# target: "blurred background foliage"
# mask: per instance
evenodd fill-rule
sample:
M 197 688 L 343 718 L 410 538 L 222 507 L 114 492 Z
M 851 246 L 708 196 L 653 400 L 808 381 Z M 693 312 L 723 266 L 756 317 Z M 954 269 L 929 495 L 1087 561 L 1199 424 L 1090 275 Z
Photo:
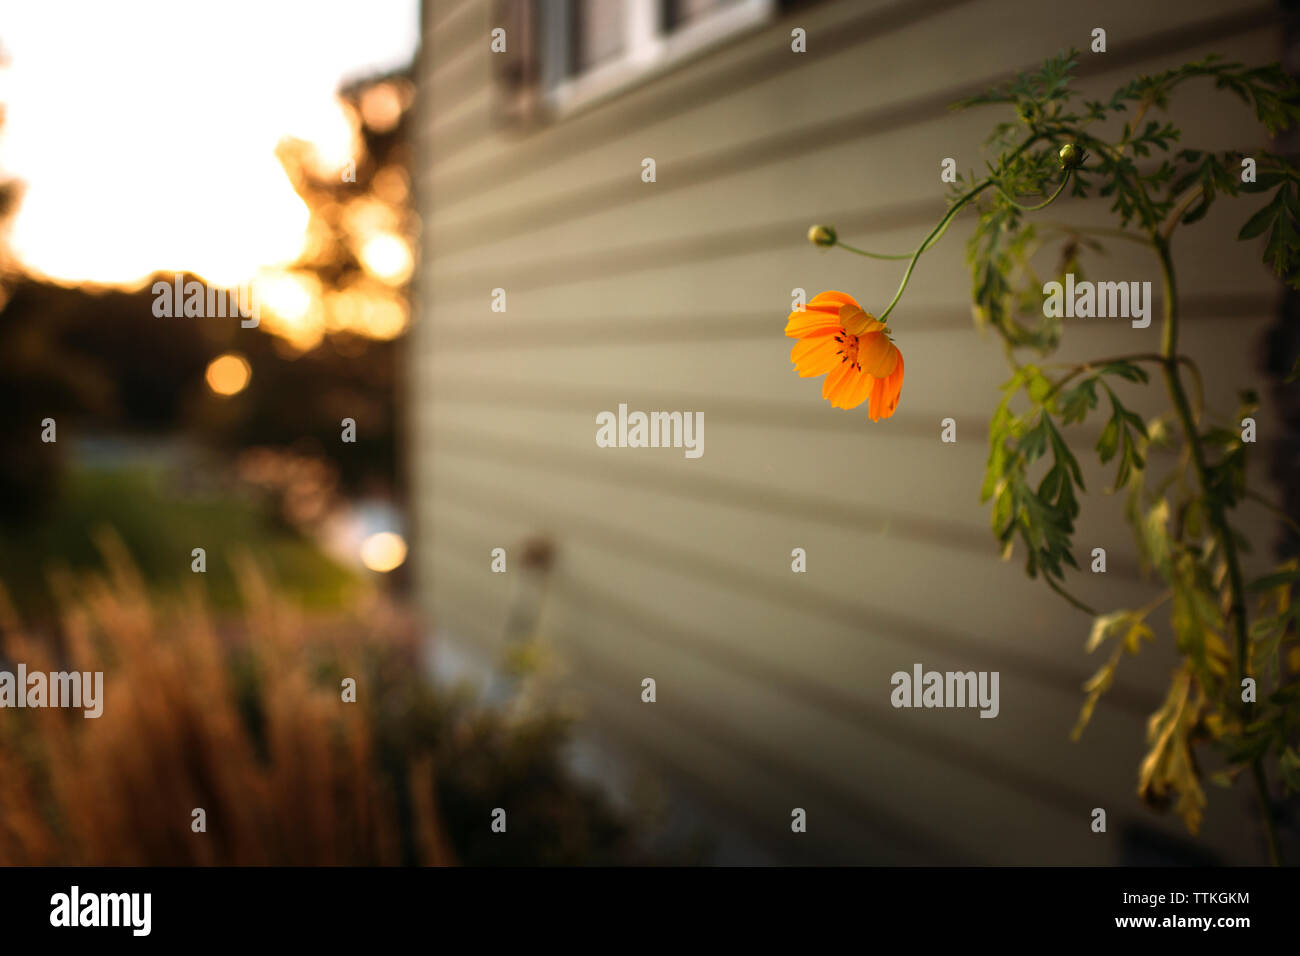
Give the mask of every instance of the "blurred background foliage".
M 105 571 L 56 575 L 61 621 L 54 641 L 26 629 L 0 591 L 0 655 L 46 671 L 61 667 L 105 672 L 105 716 L 86 720 L 78 709 L 10 710 L 0 725 L 0 865 L 192 865 L 619 864 L 651 861 L 627 821 L 596 789 L 573 779 L 563 755 L 571 720 L 553 707 L 486 708 L 468 688 L 437 691 L 420 675 L 418 632 L 401 605 L 373 593 L 343 614 L 313 615 L 283 596 L 247 551 L 236 562 L 241 613 L 215 616 L 195 582 L 166 600 L 151 593 L 119 538 L 107 532 L 98 538 Z M 508 839 L 492 833 L 488 824 L 496 807 L 507 807 Z M 356 703 L 341 703 L 342 681 L 356 680 Z M 195 807 L 206 811 L 206 832 L 191 830 Z
M 0 398 L 13 413 L 0 420 L 0 567 L 24 611 L 49 610 L 42 578 L 51 561 L 84 566 L 94 555 L 88 532 L 96 522 L 113 526 L 125 537 L 148 579 L 170 580 L 168 569 L 187 572 L 191 547 L 219 551 L 237 540 L 266 551 L 286 587 L 316 601 L 342 598 L 347 572 L 317 547 L 322 524 L 358 498 L 400 502 L 396 441 L 398 377 L 408 313 L 406 297 L 413 238 L 405 116 L 410 100 L 410 80 L 397 74 L 355 84 L 340 95 L 358 119 L 360 151 L 347 177 L 317 166 L 310 144 L 285 139 L 277 154 L 291 183 L 310 208 L 309 237 L 298 263 L 258 284 L 263 319 L 255 330 L 221 318 L 159 318 L 153 314 L 152 281 L 173 279 L 161 272 L 137 290 L 62 284 L 27 274 L 7 255 L 0 273 Z M 237 394 L 219 394 L 204 377 L 212 361 L 231 352 L 244 360 L 251 374 Z M 0 184 L 0 215 L 10 216 L 21 200 L 21 183 Z M 212 589 L 219 604 L 232 596 L 230 576 L 218 571 Z M 56 420 L 58 442 L 39 441 L 43 419 Z M 340 441 L 342 419 L 356 421 L 356 443 Z
M 276 155 L 311 214 L 301 257 L 260 283 L 261 324 L 245 330 L 235 318 L 155 317 L 152 282 L 174 278 L 161 271 L 136 288 L 61 283 L 26 272 L 0 241 L 0 531 L 0 667 L 103 669 L 107 674 L 105 715 L 86 721 L 79 711 L 5 710 L 0 722 L 0 864 L 568 864 L 649 862 L 627 815 L 574 775 L 567 757 L 572 721 L 554 702 L 532 692 L 531 634 L 514 634 L 513 693 L 488 705 L 471 687 L 438 687 L 421 665 L 422 635 L 409 608 L 403 548 L 377 569 L 364 559 L 366 534 L 406 530 L 399 447 L 401 375 L 417 229 L 411 194 L 410 78 L 403 71 L 355 83 L 339 92 L 355 132 L 352 164 L 342 172 L 323 164 L 311 144 L 285 138 Z M 233 354 L 249 372 L 225 395 L 214 383 L 213 362 Z M 0 232 L 21 201 L 22 183 L 0 181 Z M 491 833 L 491 811 L 508 807 L 509 840 Z M 357 680 L 357 704 L 340 701 L 340 680 Z M 207 834 L 189 830 L 194 807 L 207 809 Z M 195 547 L 206 549 L 206 574 L 191 571 Z M 45 418 L 56 420 L 57 442 L 40 440 Z M 344 418 L 355 420 L 355 444 L 340 440 Z

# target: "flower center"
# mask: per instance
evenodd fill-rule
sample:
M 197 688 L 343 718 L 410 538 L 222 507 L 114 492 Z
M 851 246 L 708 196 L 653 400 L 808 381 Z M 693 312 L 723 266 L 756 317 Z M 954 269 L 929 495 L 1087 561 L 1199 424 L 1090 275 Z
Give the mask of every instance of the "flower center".
M 859 340 L 858 336 L 843 330 L 835 336 L 836 342 L 841 344 L 837 353 L 841 358 L 841 362 L 850 364 L 852 368 L 861 371 L 861 367 L 858 362 Z

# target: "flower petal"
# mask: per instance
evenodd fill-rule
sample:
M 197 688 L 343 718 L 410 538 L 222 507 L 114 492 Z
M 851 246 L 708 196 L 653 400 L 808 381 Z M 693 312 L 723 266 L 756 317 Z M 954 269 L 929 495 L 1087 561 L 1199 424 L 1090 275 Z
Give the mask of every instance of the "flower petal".
M 842 305 L 851 305 L 858 308 L 858 304 L 853 297 L 839 291 L 826 291 L 819 294 L 809 301 L 808 307 L 813 308 L 819 307 L 828 308 L 837 313 Z
M 843 347 L 833 335 L 824 334 L 805 337 L 796 342 L 791 351 L 791 359 L 800 377 L 810 377 L 824 374 L 831 371 L 842 360 L 837 351 Z
M 836 394 L 832 400 L 832 406 L 848 409 L 852 409 L 857 407 L 867 400 L 874 380 L 871 376 L 857 369 L 851 369 L 840 383 Z
M 819 309 L 811 309 L 801 312 L 790 312 L 784 334 L 788 337 L 802 338 L 811 335 L 818 335 L 838 331 L 841 327 L 837 314 Z
M 884 324 L 863 310 L 855 304 L 847 304 L 839 308 L 839 319 L 842 326 L 850 333 L 859 336 L 876 332 L 884 328 Z
M 886 379 L 873 377 L 870 393 L 868 413 L 872 421 L 878 421 L 881 416 L 881 411 L 884 405 L 884 399 Z
M 880 384 L 879 396 L 874 389 L 870 400 L 869 416 L 875 421 L 892 416 L 898 405 L 904 374 L 904 364 L 900 351 L 896 368 L 887 378 L 878 380 Z
M 847 409 L 855 408 L 866 400 L 870 383 L 869 377 L 849 364 L 843 362 L 838 368 L 829 373 L 823 387 L 823 396 L 835 407 Z
M 858 361 L 863 371 L 877 378 L 887 377 L 895 370 L 899 351 L 884 332 L 876 332 L 858 337 Z
M 822 392 L 823 398 L 831 402 L 833 406 L 836 404 L 834 396 L 838 394 L 838 390 L 841 382 L 851 370 L 847 363 L 840 363 L 828 373 L 823 383 Z

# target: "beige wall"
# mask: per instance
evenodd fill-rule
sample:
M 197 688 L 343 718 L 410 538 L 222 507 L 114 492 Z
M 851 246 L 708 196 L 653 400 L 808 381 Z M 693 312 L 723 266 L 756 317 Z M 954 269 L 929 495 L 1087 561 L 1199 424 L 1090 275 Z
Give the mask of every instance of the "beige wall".
M 1179 823 L 1147 814 L 1133 795 L 1145 719 L 1165 685 L 1172 656 L 1158 648 L 1128 661 L 1081 743 L 1067 741 L 1081 701 L 1080 684 L 1101 662 L 1082 653 L 1090 621 L 998 556 L 979 497 L 989 416 L 1007 367 L 997 342 L 972 330 L 961 221 L 924 261 L 891 321 L 908 364 L 900 411 L 886 423 L 831 408 L 791 369 L 782 328 L 793 288 L 846 290 L 878 310 L 894 292 L 901 267 L 812 248 L 802 237 L 812 221 L 834 221 L 847 242 L 887 250 L 910 249 L 944 210 L 941 158 L 982 169 L 979 146 L 998 111 L 947 112 L 947 104 L 1107 28 L 1110 52 L 1084 56 L 1084 91 L 1098 96 L 1132 76 L 1214 52 L 1258 63 L 1279 56 L 1272 6 L 1201 0 L 1153 3 L 1020 0 L 833 2 L 808 5 L 612 100 L 527 132 L 493 126 L 488 1 L 461 0 L 426 9 L 419 130 L 423 249 L 414 340 L 412 449 L 421 599 L 440 631 L 490 650 L 499 644 L 516 573 L 490 574 L 488 553 L 539 531 L 554 534 L 560 553 L 542 628 L 562 653 L 593 722 L 794 859 L 872 862 L 1118 862 L 1122 830 L 1132 820 L 1180 833 Z M 1209 361 L 1211 407 L 1231 413 L 1236 387 L 1256 382 L 1257 344 L 1279 296 L 1252 247 L 1228 240 L 1248 214 L 1243 206 L 1185 231 L 1176 253 L 1187 309 L 1186 350 Z M 1093 469 L 1077 549 L 1108 548 L 1110 573 L 1075 582 L 1085 599 L 1110 608 L 1147 600 L 1116 499 L 1100 496 L 1108 481 Z M 889 676 L 918 662 L 938 670 L 1000 670 L 1001 716 L 983 721 L 970 711 L 892 710 Z M 599 449 L 594 442 L 596 413 L 618 407 L 705 412 L 705 455 L 693 461 L 674 449 Z M 1177 104 L 1189 147 L 1248 148 L 1261 142 L 1247 111 L 1200 88 Z M 1203 843 L 1230 860 L 1260 859 L 1244 796 L 1214 789 Z M 1062 359 L 1155 349 L 1160 331 L 1102 319 L 1069 324 Z M 1091 266 L 1102 279 L 1155 279 L 1155 263 L 1121 248 Z M 1100 219 L 1105 211 L 1064 201 L 1050 219 Z M 809 834 L 789 834 L 790 808 L 809 810 Z M 1107 807 L 1111 832 L 1091 834 L 1089 811 Z M 807 29 L 808 54 L 789 52 L 792 27 Z M 958 443 L 940 443 L 939 420 L 957 419 Z M 791 548 L 807 548 L 808 573 L 791 574 Z M 642 677 L 658 680 L 658 703 L 640 703 Z M 508 313 L 488 310 L 494 287 L 507 289 Z M 657 159 L 657 183 L 639 179 L 644 156 Z M 1256 514 L 1245 524 L 1270 541 L 1270 527 Z

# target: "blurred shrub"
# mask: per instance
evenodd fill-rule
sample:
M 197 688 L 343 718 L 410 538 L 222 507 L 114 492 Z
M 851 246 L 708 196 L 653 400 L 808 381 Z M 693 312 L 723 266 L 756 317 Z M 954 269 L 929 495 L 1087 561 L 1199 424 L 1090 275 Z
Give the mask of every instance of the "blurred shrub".
M 24 630 L 0 589 L 0 651 L 7 669 L 104 671 L 104 716 L 86 720 L 81 710 L 3 709 L 0 717 L 0 865 L 290 865 L 616 863 L 641 861 L 631 831 L 596 792 L 577 784 L 565 771 L 561 755 L 567 724 L 553 715 L 517 708 L 505 713 L 484 709 L 468 694 L 435 692 L 418 673 L 415 630 L 400 609 L 377 599 L 331 615 L 309 615 L 274 592 L 249 560 L 240 565 L 244 612 L 236 621 L 215 618 L 195 584 L 179 601 L 151 597 L 116 536 L 102 539 L 106 571 L 62 575 L 55 581 L 62 621 L 53 634 Z M 508 834 L 490 833 L 492 808 L 508 809 Z M 358 703 L 342 702 L 339 682 L 355 677 Z M 207 832 L 191 832 L 191 811 L 206 810 Z
M 340 608 L 356 589 L 352 574 L 325 555 L 308 537 L 277 517 L 267 503 L 229 479 L 216 461 L 184 459 L 182 466 L 144 463 L 110 467 L 75 466 L 65 472 L 60 493 L 43 522 L 11 528 L 0 535 L 0 574 L 25 620 L 44 620 L 60 613 L 47 586 L 47 569 L 59 566 L 88 570 L 100 564 L 100 555 L 89 532 L 107 526 L 120 535 L 151 590 L 173 590 L 191 577 L 191 550 L 197 546 L 207 549 L 206 599 L 221 610 L 238 606 L 241 593 L 230 566 L 218 556 L 241 548 L 257 554 L 284 592 L 311 608 Z

